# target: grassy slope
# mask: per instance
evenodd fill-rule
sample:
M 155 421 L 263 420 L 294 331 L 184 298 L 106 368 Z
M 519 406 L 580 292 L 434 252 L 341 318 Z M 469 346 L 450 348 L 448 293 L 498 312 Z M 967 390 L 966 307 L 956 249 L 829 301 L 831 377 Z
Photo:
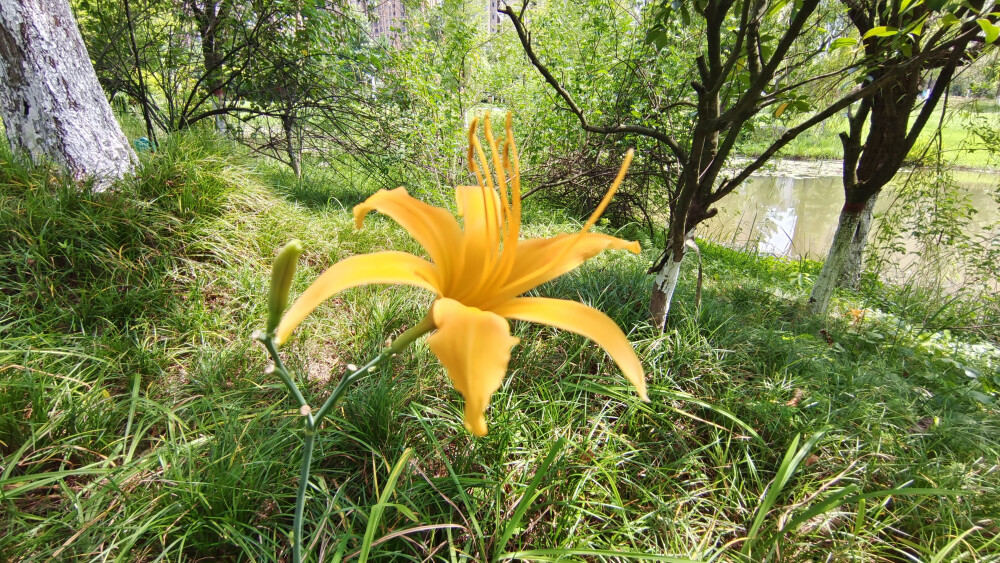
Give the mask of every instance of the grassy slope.
M 809 318 L 802 307 L 815 264 L 786 262 L 705 246 L 705 302 L 693 309 L 693 264 L 688 264 L 667 334 L 656 334 L 645 325 L 648 256 L 610 254 L 539 290 L 545 295 L 583 300 L 610 313 L 631 335 L 648 370 L 653 403 L 639 404 L 604 353 L 589 342 L 544 327 L 514 324 L 521 343 L 489 412 L 490 436 L 476 441 L 461 428 L 461 400 L 422 341 L 356 388 L 319 437 L 308 526 L 314 552 L 329 560 L 357 553 L 370 524 L 380 558 L 452 560 L 501 556 L 541 559 L 614 550 L 724 561 L 792 560 L 905 560 L 964 554 L 998 561 L 1000 415 L 988 388 L 967 377 L 966 368 L 995 379 L 999 360 L 991 349 L 963 349 L 970 335 L 935 333 L 938 327 L 969 321 L 958 305 L 940 313 L 906 293 L 874 292 L 886 312 L 860 310 L 862 297 L 839 302 L 831 319 Z M 364 190 L 290 180 L 280 173 L 253 172 L 225 146 L 186 136 L 147 161 L 140 178 L 109 194 L 79 194 L 44 170 L 26 169 L 0 154 L 0 554 L 14 560 L 286 560 L 298 462 L 297 419 L 278 382 L 263 376 L 264 356 L 247 338 L 262 322 L 269 258 L 286 239 L 299 236 L 308 248 L 295 284 L 298 292 L 326 266 L 346 255 L 386 248 L 419 251 L 397 226 L 375 216 L 355 232 L 348 212 Z M 315 404 L 347 364 L 362 361 L 420 316 L 431 300 L 417 291 L 360 287 L 333 300 L 308 321 L 286 351 L 292 368 L 310 379 Z M 525 228 L 535 237 L 579 227 L 534 209 Z M 406 447 L 416 452 L 391 492 L 385 480 Z M 817 437 L 792 471 L 780 471 L 787 450 Z M 935 494 L 886 496 L 879 492 L 900 487 L 936 490 Z M 369 518 L 381 494 L 389 505 L 379 522 Z M 543 464 L 558 436 L 567 439 L 550 466 Z M 835 500 L 847 486 L 872 495 Z M 541 469 L 539 495 L 525 494 Z M 787 484 L 768 487 L 782 473 Z

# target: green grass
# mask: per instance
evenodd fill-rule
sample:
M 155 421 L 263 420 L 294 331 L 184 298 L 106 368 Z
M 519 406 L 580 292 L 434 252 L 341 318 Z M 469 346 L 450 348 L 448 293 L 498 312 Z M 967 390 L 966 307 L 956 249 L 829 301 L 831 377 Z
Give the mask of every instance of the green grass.
M 990 137 L 1000 124 L 1000 110 L 995 102 L 987 100 L 961 101 L 951 103 L 946 111 L 939 107 L 922 132 L 917 143 L 909 154 L 908 163 L 914 164 L 926 161 L 930 155 L 937 155 L 935 133 L 941 123 L 941 155 L 944 160 L 957 167 L 976 169 L 994 168 L 998 166 L 997 148 Z M 837 115 L 801 134 L 779 152 L 779 156 L 798 159 L 841 159 L 843 149 L 838 135 L 848 129 L 846 116 Z M 759 155 L 791 122 L 763 127 L 751 134 L 741 149 L 746 155 Z M 977 134 L 977 130 L 987 131 L 987 138 Z M 934 147 L 928 149 L 929 143 L 935 143 Z
M 993 309 L 955 302 L 942 311 L 914 292 L 870 285 L 866 293 L 840 296 L 829 319 L 808 316 L 804 304 L 817 264 L 777 260 L 703 243 L 706 277 L 702 304 L 694 307 L 694 264 L 687 264 L 666 334 L 646 325 L 649 254 L 610 253 L 539 289 L 538 294 L 580 300 L 608 312 L 629 333 L 646 366 L 652 403 L 641 404 L 603 351 L 583 339 L 542 326 L 513 323 L 518 345 L 506 379 L 488 411 L 490 435 L 476 440 L 461 428 L 462 402 L 424 342 L 418 342 L 353 389 L 318 437 L 306 524 L 314 560 L 359 559 L 434 561 L 486 560 L 595 561 L 649 560 L 776 561 L 999 561 L 1000 421 L 995 330 L 953 328 L 989 325 Z M 314 176 L 303 181 L 244 159 L 230 146 L 195 133 L 166 140 L 163 152 L 147 156 L 141 176 L 106 194 L 83 193 L 48 170 L 19 164 L 0 151 L 0 560 L 18 561 L 287 561 L 300 448 L 296 411 L 279 382 L 264 375 L 265 355 L 248 336 L 264 322 L 269 263 L 276 249 L 294 236 L 307 246 L 293 290 L 299 292 L 328 265 L 347 255 L 388 248 L 421 252 L 392 221 L 374 215 L 355 232 L 349 208 L 372 190 L 365 184 Z M 432 298 L 414 289 L 367 287 L 346 292 L 319 309 L 284 349 L 289 366 L 305 381 L 311 403 L 318 404 L 350 363 L 361 363 L 422 316 Z M 525 231 L 538 237 L 580 227 L 564 214 L 533 207 Z

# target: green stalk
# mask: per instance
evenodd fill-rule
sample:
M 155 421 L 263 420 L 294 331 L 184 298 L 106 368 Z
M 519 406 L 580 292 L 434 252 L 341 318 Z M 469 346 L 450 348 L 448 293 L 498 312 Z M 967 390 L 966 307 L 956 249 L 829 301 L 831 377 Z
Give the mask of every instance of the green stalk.
M 421 322 L 406 331 L 394 340 L 392 344 L 365 365 L 344 377 L 319 410 L 313 415 L 301 391 L 281 360 L 271 332 L 256 332 L 252 338 L 261 341 L 274 363 L 268 373 L 276 373 L 287 388 L 291 396 L 298 402 L 304 421 L 303 455 L 294 514 L 292 538 L 293 548 L 293 563 L 303 563 L 303 530 L 304 510 L 316 434 L 323 419 L 336 405 L 345 394 L 350 385 L 359 379 L 385 360 L 400 352 L 419 337 L 434 329 L 432 317 L 428 314 Z
M 264 333 L 256 332 L 253 337 L 263 343 L 269 355 L 274 363 L 273 368 L 270 372 L 276 374 L 280 377 L 292 396 L 298 403 L 300 408 L 308 404 L 301 392 L 282 362 L 273 339 L 273 335 L 269 333 Z
M 307 420 L 303 446 L 303 455 L 300 473 L 300 480 L 296 500 L 293 524 L 293 563 L 302 563 L 303 531 L 303 520 L 306 493 L 311 469 L 311 463 L 314 446 L 315 428 L 310 428 L 313 424 Z
M 433 321 L 429 313 L 421 322 L 406 331 L 394 340 L 391 345 L 381 352 L 369 362 L 352 373 L 344 377 L 315 415 L 315 422 L 319 423 L 339 401 L 350 385 L 385 360 L 400 352 L 419 337 L 433 329 Z

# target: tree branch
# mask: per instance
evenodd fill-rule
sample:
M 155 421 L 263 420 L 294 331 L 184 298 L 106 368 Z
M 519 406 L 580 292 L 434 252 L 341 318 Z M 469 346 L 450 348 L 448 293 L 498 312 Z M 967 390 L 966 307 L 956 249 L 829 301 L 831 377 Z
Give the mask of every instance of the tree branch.
M 579 121 L 585 131 L 601 134 L 617 134 L 632 133 L 654 139 L 668 146 L 676 158 L 683 161 L 686 157 L 685 153 L 675 139 L 661 131 L 645 126 L 629 124 L 620 124 L 609 127 L 591 125 L 581 109 L 575 102 L 572 97 L 539 59 L 531 44 L 529 35 L 524 26 L 521 18 L 526 10 L 528 2 L 524 0 L 519 16 L 511 6 L 506 6 L 501 12 L 505 13 L 511 20 L 525 52 L 533 66 L 540 72 L 548 84 L 556 91 Z

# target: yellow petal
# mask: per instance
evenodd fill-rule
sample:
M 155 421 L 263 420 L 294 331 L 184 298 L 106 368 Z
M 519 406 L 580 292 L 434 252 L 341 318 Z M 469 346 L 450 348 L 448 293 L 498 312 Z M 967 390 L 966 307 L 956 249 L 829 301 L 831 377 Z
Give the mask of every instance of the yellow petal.
M 444 209 L 430 205 L 410 196 L 403 187 L 390 190 L 380 190 L 355 207 L 353 211 L 357 228 L 361 228 L 365 217 L 370 211 L 374 210 L 389 216 L 398 223 L 426 249 L 433 262 L 441 268 L 443 272 L 449 272 L 454 267 L 453 258 L 461 241 L 461 230 L 457 222 L 450 212 Z
M 378 253 L 353 256 L 334 264 L 315 280 L 292 305 L 281 319 L 276 331 L 276 342 L 280 344 L 285 341 L 293 330 L 317 307 L 324 301 L 335 294 L 352 287 L 374 283 L 411 285 L 424 288 L 437 293 L 439 285 L 438 274 L 434 266 L 425 260 L 404 252 L 387 251 Z
M 637 254 L 640 250 L 638 242 L 625 240 L 603 234 L 589 233 L 564 234 L 546 239 L 531 239 L 520 242 L 517 247 L 517 253 L 514 265 L 510 272 L 492 292 L 491 297 L 478 305 L 490 309 L 494 305 L 512 298 L 566 273 L 578 267 L 584 262 L 605 250 L 614 249 L 626 249 Z
M 508 366 L 511 349 L 519 340 L 511 336 L 507 321 L 500 316 L 471 307 L 467 307 L 452 299 L 442 298 L 433 303 L 432 314 L 437 330 L 428 338 L 428 344 L 443 364 L 455 387 L 465 398 L 464 420 L 466 428 L 475 435 L 483 436 L 488 432 L 484 414 L 491 396 L 500 386 Z
M 461 273 L 453 277 L 448 295 L 464 301 L 463 297 L 475 292 L 489 277 L 500 247 L 501 219 L 499 196 L 492 188 L 480 186 L 457 186 L 456 197 L 459 213 L 464 218 L 464 236 L 461 251 L 463 257 Z
M 526 297 L 511 300 L 491 309 L 496 314 L 507 318 L 545 324 L 581 335 L 597 343 L 608 352 L 627 378 L 635 387 L 641 399 L 648 402 L 643 368 L 630 342 L 615 322 L 602 312 L 577 302 L 557 299 Z

